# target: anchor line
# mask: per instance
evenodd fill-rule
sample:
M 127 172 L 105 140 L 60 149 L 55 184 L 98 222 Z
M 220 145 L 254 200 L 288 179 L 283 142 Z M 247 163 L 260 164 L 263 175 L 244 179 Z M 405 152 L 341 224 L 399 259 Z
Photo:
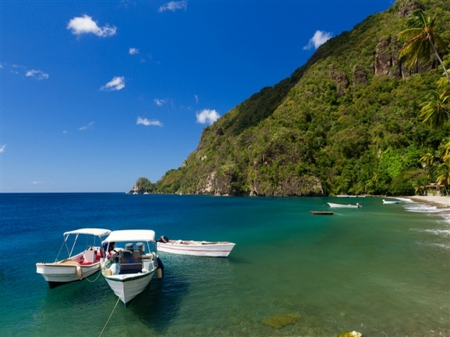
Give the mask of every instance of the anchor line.
M 111 318 L 120 300 L 120 296 L 119 296 L 117 301 L 116 302 L 116 303 L 109 317 L 108 318 L 108 319 L 100 334 L 99 333 L 99 337 L 101 337 L 101 336 L 103 333 Z M 122 292 L 123 294 L 123 291 Z

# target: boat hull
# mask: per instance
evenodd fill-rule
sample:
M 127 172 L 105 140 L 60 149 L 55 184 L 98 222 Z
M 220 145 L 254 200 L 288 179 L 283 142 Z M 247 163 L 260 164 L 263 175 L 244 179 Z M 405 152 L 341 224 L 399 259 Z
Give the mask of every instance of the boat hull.
M 218 243 L 206 243 L 191 241 L 182 241 L 181 243 L 172 240 L 166 243 L 158 242 L 157 246 L 159 252 L 163 252 L 181 255 L 199 256 L 208 257 L 228 257 L 235 245 L 236 244 L 228 242 Z
M 133 299 L 145 289 L 150 282 L 157 268 L 150 271 L 146 271 L 142 273 L 134 274 L 114 275 L 110 276 L 103 274 L 106 281 L 117 297 L 122 301 L 125 306 L 128 306 Z
M 52 289 L 58 286 L 77 281 L 80 281 L 100 271 L 100 262 L 93 263 L 88 265 L 83 265 L 75 261 L 69 260 L 64 260 L 59 262 L 53 263 L 36 263 L 36 272 L 42 275 L 44 279 L 48 282 L 50 289 Z
M 355 204 L 340 204 L 332 203 L 328 202 L 328 205 L 332 208 L 361 208 L 362 206 L 358 204 L 354 205 Z
M 311 211 L 311 214 L 314 215 L 333 215 L 334 213 L 335 212 L 327 211 Z

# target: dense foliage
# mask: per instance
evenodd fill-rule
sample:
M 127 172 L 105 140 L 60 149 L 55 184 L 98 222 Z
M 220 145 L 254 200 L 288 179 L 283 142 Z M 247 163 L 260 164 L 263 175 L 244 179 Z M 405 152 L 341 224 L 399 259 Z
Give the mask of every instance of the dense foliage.
M 142 193 L 149 192 L 147 193 L 153 192 L 154 188 L 154 184 L 151 183 L 148 179 L 144 177 L 140 177 L 136 182 L 134 187 L 133 190 L 135 192 Z
M 450 125 L 447 119 L 438 129 L 426 125 L 419 116 L 429 93 L 434 90 L 443 72 L 433 60 L 428 66 L 396 76 L 394 71 L 377 75 L 374 65 L 377 61 L 377 47 L 384 39 L 393 51 L 392 70 L 396 67 L 399 46 L 397 40 L 398 33 L 405 29 L 406 16 L 398 14 L 410 4 L 421 5 L 427 13 L 436 15 L 436 29 L 447 44 L 450 39 L 450 2 L 442 0 L 397 1 L 388 11 L 368 17 L 350 32 L 345 32 L 322 45 L 308 62 L 289 77 L 273 87 L 266 87 L 230 111 L 203 132 L 198 148 L 190 155 L 179 169 L 169 171 L 154 186 L 156 192 L 171 193 L 179 192 L 244 195 L 355 194 L 381 194 L 404 195 L 422 192 L 427 183 L 435 182 L 436 173 L 421 161 L 426 154 L 434 154 L 449 141 Z M 293 193 L 288 187 L 293 184 L 310 187 Z M 356 80 L 356 69 L 363 70 L 363 80 Z M 213 188 L 204 188 L 211 183 Z

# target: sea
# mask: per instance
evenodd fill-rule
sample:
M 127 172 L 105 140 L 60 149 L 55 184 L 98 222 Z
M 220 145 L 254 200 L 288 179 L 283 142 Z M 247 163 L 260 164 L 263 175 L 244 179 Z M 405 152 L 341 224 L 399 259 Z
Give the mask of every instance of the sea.
M 190 195 L 128 195 L 124 193 L 16 193 L 0 195 L 0 336 L 184 336 L 336 336 L 345 331 L 359 331 L 365 336 L 450 336 L 450 211 L 415 202 L 404 202 L 394 205 L 384 205 L 381 198 L 293 197 L 221 197 Z M 235 242 L 236 246 L 228 258 L 211 258 L 174 255 L 161 252 L 160 257 L 165 267 L 163 279 L 154 277 L 148 287 L 125 309 L 99 273 L 85 280 L 50 289 L 42 276 L 36 273 L 36 262 L 53 262 L 61 248 L 64 232 L 85 227 L 94 227 L 112 229 L 153 229 L 158 237 L 164 235 L 172 239 Z M 334 215 L 312 215 L 310 211 L 331 211 L 326 202 L 362 204 L 360 209 L 333 209 Z

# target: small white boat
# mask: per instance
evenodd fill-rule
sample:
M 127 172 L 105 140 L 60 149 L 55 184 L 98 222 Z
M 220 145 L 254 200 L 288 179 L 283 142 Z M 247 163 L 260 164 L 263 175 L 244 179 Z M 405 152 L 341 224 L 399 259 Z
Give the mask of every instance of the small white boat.
M 394 199 L 396 199 L 403 202 L 413 203 L 413 200 L 409 198 L 405 198 L 397 197 Z
M 400 204 L 400 200 L 387 200 L 383 199 L 382 202 L 383 200 L 383 204 Z
M 102 274 L 108 284 L 115 294 L 126 306 L 139 294 L 145 289 L 150 282 L 154 274 L 158 271 L 158 278 L 162 277 L 163 264 L 158 257 L 155 238 L 155 232 L 152 230 L 120 230 L 112 232 L 103 242 L 106 246 L 106 250 L 109 250 L 109 245 L 115 243 L 113 254 L 104 264 L 102 268 Z
M 59 260 L 59 253 L 54 262 L 50 263 L 36 263 L 36 272 L 42 275 L 49 285 L 50 289 L 68 283 L 82 280 L 94 274 L 100 270 L 101 266 L 101 240 L 108 235 L 111 231 L 107 229 L 93 228 L 83 228 L 63 233 L 64 238 L 60 253 L 64 246 L 67 252 L 67 258 Z M 74 250 L 81 248 L 81 241 L 87 243 L 87 246 L 83 246 L 81 251 L 78 249 L 74 255 Z
M 164 236 L 157 242 L 158 251 L 163 252 L 182 255 L 200 256 L 209 257 L 228 257 L 228 256 L 234 247 L 236 243 L 228 242 L 217 242 L 195 241 L 174 240 L 170 240 Z
M 362 206 L 362 205 L 358 203 L 354 204 L 340 204 L 328 202 L 328 205 L 332 208 L 361 208 Z

